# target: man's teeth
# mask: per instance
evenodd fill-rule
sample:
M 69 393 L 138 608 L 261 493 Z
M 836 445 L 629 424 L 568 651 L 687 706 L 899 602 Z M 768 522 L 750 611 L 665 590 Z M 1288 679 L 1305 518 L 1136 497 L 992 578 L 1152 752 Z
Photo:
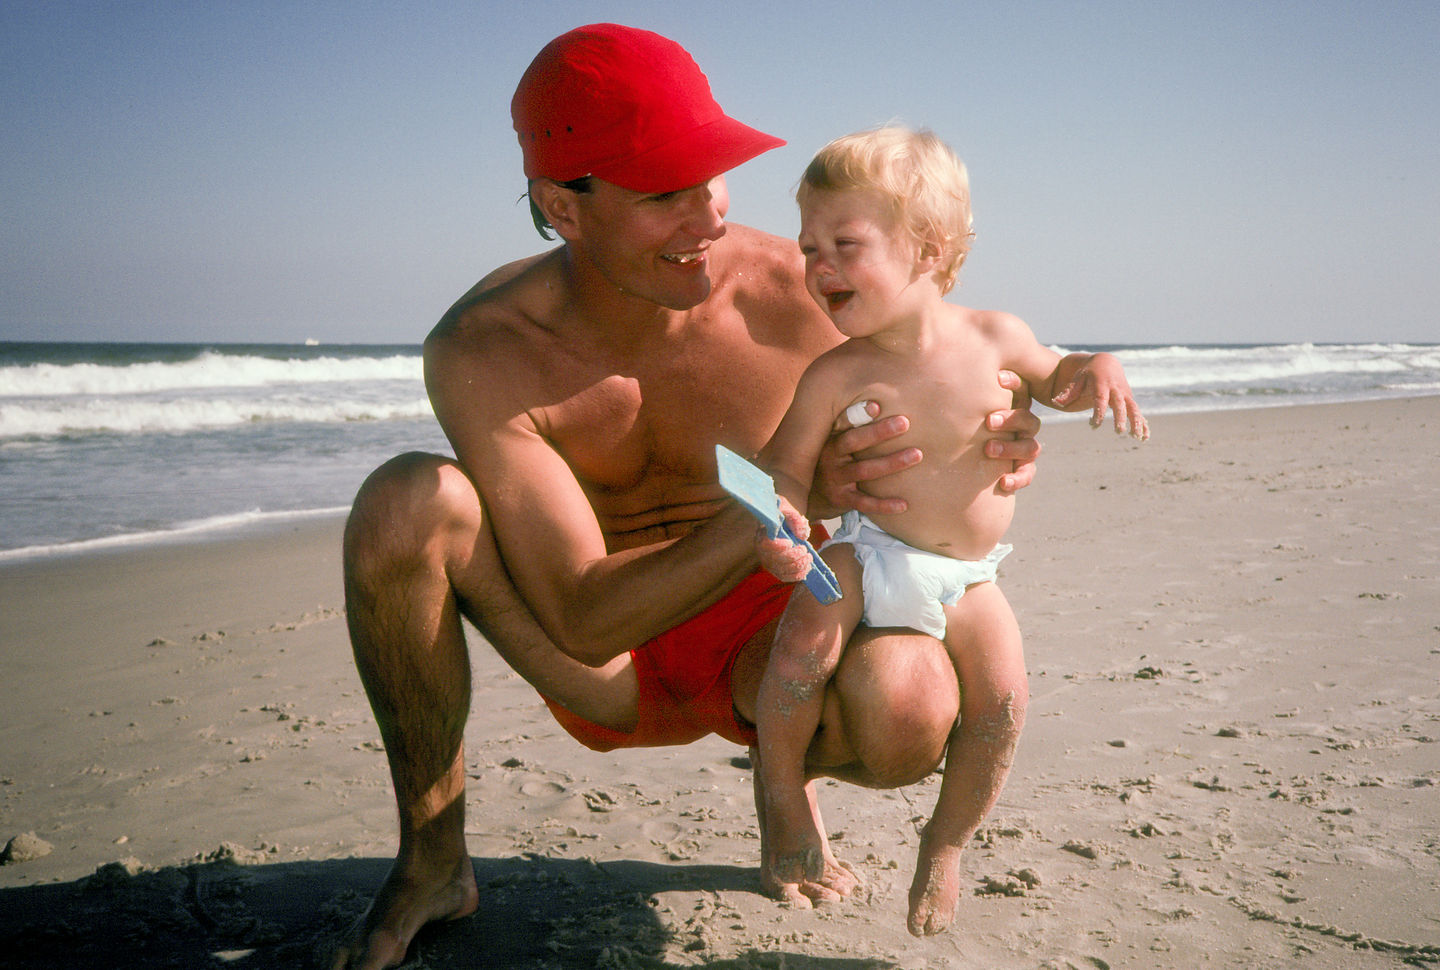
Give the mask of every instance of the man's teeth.
M 691 253 L 679 253 L 665 254 L 661 257 L 668 261 L 679 264 L 688 264 L 697 261 L 702 257 L 703 253 L 699 252 Z

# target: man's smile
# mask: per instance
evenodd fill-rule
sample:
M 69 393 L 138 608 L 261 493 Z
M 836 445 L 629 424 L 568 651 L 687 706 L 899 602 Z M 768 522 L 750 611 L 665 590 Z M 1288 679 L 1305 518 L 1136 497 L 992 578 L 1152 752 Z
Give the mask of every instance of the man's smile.
M 679 265 L 688 265 L 703 260 L 705 253 L 704 249 L 695 251 L 678 253 L 667 253 L 660 255 L 663 260 Z

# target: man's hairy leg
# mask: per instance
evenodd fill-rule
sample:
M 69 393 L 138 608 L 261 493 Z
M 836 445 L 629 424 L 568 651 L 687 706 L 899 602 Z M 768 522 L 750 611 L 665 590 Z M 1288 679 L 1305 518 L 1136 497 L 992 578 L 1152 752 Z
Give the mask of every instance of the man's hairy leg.
M 411 939 L 426 922 L 464 917 L 476 909 L 478 897 L 464 836 L 464 730 L 469 711 L 470 665 L 461 618 L 462 609 L 522 676 L 582 716 L 621 730 L 634 725 L 635 680 L 627 658 L 595 670 L 563 656 L 544 636 L 509 582 L 473 486 L 455 463 L 430 455 L 405 455 L 380 467 L 361 488 L 346 528 L 344 561 L 348 621 L 356 663 L 385 743 L 399 812 L 400 844 L 396 862 L 373 903 L 336 956 L 333 967 L 388 967 L 402 962 Z
M 479 898 L 464 838 L 464 771 L 463 732 L 469 710 L 470 666 L 459 614 L 446 569 L 452 543 L 463 542 L 465 529 L 479 530 L 479 505 L 467 523 L 452 495 L 447 503 L 440 464 L 426 455 L 396 458 L 375 472 L 360 490 L 345 529 L 344 559 L 347 618 L 355 661 L 385 744 L 399 813 L 400 845 L 396 861 L 374 901 L 336 956 L 332 967 L 376 968 L 401 964 L 414 934 L 429 921 L 464 917 L 476 909 Z

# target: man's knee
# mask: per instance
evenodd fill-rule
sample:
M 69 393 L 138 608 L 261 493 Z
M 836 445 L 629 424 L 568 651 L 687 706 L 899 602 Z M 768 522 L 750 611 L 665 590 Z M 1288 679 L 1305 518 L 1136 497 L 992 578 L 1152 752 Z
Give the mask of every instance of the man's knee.
M 448 530 L 478 529 L 482 517 L 478 497 L 469 479 L 453 460 L 431 454 L 415 452 L 398 456 L 380 466 L 366 479 L 356 496 L 345 528 L 344 555 L 346 573 L 357 578 L 376 570 L 392 571 L 397 565 L 425 557 Z
M 836 686 L 842 708 L 845 733 L 870 782 L 876 787 L 892 788 L 914 783 L 934 771 L 943 759 L 948 740 L 959 714 L 959 688 L 956 674 L 942 643 L 915 633 L 878 633 L 866 630 L 850 644 L 836 674 Z

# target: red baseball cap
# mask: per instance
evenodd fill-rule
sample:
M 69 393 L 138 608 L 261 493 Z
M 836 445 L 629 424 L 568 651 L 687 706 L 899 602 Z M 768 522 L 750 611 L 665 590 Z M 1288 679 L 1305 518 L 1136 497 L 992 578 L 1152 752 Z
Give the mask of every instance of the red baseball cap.
M 511 114 L 524 157 L 525 176 L 565 181 L 591 175 L 633 191 L 651 193 L 675 191 L 701 183 L 785 142 L 728 117 L 713 98 L 707 78 L 687 51 L 674 41 L 652 32 L 614 24 L 595 24 L 574 29 L 548 43 L 524 73 L 512 100 Z

